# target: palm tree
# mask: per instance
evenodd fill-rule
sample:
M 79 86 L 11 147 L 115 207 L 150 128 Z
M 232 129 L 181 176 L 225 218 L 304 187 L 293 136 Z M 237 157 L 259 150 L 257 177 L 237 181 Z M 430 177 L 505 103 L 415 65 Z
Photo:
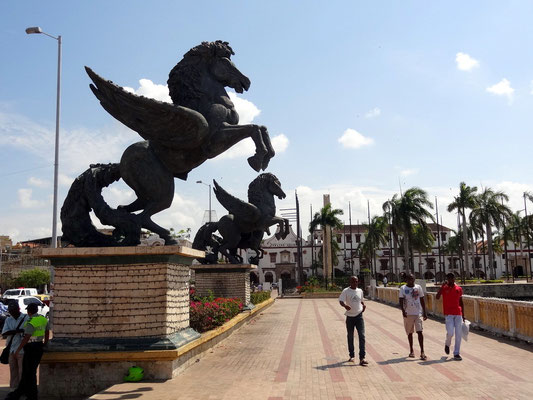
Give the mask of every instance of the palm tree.
M 413 230 L 411 234 L 412 239 L 411 243 L 411 247 L 418 252 L 419 260 L 419 270 L 420 278 L 423 278 L 421 267 L 422 263 L 422 253 L 426 253 L 430 251 L 433 247 L 434 241 L 435 243 L 435 238 L 431 230 L 428 226 L 424 227 L 420 225 L 413 225 L 412 228 Z
M 447 242 L 442 245 L 441 249 L 442 253 L 450 256 L 452 261 L 450 267 L 454 270 L 453 256 L 456 255 L 460 257 L 462 253 L 462 244 L 460 238 L 459 240 L 459 235 L 456 234 L 455 236 L 450 236 Z M 455 231 L 452 232 L 456 233 Z
M 455 197 L 453 202 L 449 204 L 447 209 L 449 213 L 457 210 L 462 218 L 462 232 L 464 255 L 464 262 L 466 275 L 468 276 L 470 272 L 469 269 L 469 255 L 468 234 L 466 216 L 466 209 L 473 209 L 476 204 L 476 198 L 477 187 L 472 187 L 468 186 L 463 182 L 461 182 L 459 188 L 459 195 Z
M 399 212 L 400 198 L 395 194 L 392 198 L 383 203 L 382 208 L 384 212 L 384 218 L 387 220 L 392 238 L 394 251 L 394 261 L 393 270 L 395 275 L 398 275 L 398 259 L 399 251 L 398 247 L 399 243 L 399 237 L 401 229 L 400 225 L 401 221 L 399 216 Z
M 328 273 L 329 271 L 328 267 L 331 265 L 331 272 L 333 276 L 333 255 L 331 249 L 331 242 L 326 240 L 326 237 L 332 237 L 332 228 L 339 229 L 343 229 L 343 222 L 337 217 L 343 214 L 343 210 L 339 209 L 332 209 L 331 204 L 326 204 L 320 211 L 315 213 L 309 227 L 309 231 L 312 235 L 318 226 L 322 226 L 324 240 L 323 241 L 323 255 L 324 275 L 327 288 Z
M 421 225 L 424 229 L 428 229 L 426 221 L 428 219 L 434 221 L 433 215 L 426 208 L 433 208 L 432 204 L 428 199 L 427 192 L 420 188 L 416 187 L 413 187 L 409 189 L 400 197 L 397 211 L 399 220 L 399 227 L 400 231 L 403 236 L 404 250 L 404 265 L 407 271 L 412 270 L 410 262 L 411 256 L 409 243 L 412 239 L 412 225 L 416 224 Z
M 362 224 L 367 231 L 365 240 L 361 248 L 361 255 L 369 260 L 373 259 L 375 278 L 377 279 L 376 251 L 383 245 L 388 243 L 388 226 L 386 218 L 383 216 L 373 216 L 369 224 Z
M 493 225 L 497 229 L 503 226 L 505 219 L 512 213 L 508 206 L 502 203 L 504 201 L 508 201 L 508 196 L 502 191 L 495 191 L 490 188 L 485 188 L 477 197 L 476 203 L 471 213 L 471 217 L 484 226 L 484 230 L 487 235 L 487 239 L 489 259 L 489 268 L 491 276 L 491 279 L 495 279 L 494 252 L 492 242 L 492 229 Z

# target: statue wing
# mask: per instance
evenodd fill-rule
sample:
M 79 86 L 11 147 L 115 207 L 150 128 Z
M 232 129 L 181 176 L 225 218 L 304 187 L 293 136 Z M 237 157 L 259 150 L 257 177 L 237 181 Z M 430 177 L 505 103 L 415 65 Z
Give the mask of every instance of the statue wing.
M 261 213 L 259 209 L 254 205 L 247 202 L 241 200 L 225 191 L 215 180 L 213 180 L 214 186 L 214 190 L 217 200 L 227 209 L 229 213 L 244 220 L 252 222 L 257 221 L 261 217 Z
M 94 83 L 89 86 L 104 109 L 115 118 L 136 132 L 145 139 L 153 141 L 163 146 L 171 148 L 179 147 L 180 149 L 197 147 L 197 142 L 194 138 L 207 135 L 209 130 L 207 121 L 201 114 L 191 109 L 136 95 L 127 91 L 110 81 L 104 79 L 87 67 L 85 68 L 89 76 Z

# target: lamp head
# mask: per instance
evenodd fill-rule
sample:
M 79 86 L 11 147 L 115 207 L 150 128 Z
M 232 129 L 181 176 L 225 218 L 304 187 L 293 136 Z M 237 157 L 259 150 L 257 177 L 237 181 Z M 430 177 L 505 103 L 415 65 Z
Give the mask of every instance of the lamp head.
M 38 34 L 42 33 L 42 31 L 40 27 L 30 27 L 25 30 L 27 34 Z

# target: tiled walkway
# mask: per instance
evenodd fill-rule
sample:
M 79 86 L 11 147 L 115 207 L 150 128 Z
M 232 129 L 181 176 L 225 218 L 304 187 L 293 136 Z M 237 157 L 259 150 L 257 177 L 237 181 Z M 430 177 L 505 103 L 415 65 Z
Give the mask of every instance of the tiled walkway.
M 365 313 L 368 367 L 363 367 L 347 362 L 346 336 L 343 311 L 335 299 L 278 299 L 276 303 L 224 341 L 181 375 L 166 382 L 145 382 L 117 385 L 91 398 L 100 400 L 131 399 L 261 399 L 270 400 L 293 399 L 405 399 L 533 399 L 533 346 L 524 345 L 472 332 L 462 349 L 463 362 L 453 361 L 443 353 L 444 323 L 430 319 L 424 324 L 427 361 L 407 358 L 408 348 L 400 311 L 396 308 L 374 302 L 367 302 L 368 307 Z M 418 357 L 418 343 L 414 345 Z

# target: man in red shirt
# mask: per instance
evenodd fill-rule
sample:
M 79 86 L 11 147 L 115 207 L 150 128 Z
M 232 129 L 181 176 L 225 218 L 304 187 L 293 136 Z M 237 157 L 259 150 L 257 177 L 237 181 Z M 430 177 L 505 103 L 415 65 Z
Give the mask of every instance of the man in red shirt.
M 437 293 L 436 298 L 438 300 L 442 294 L 443 298 L 443 311 L 445 318 L 446 332 L 447 332 L 445 344 L 445 353 L 449 355 L 450 349 L 451 341 L 455 332 L 454 360 L 462 360 L 460 354 L 460 349 L 462 334 L 462 323 L 464 320 L 464 309 L 462 297 L 463 292 L 461 287 L 455 284 L 455 277 L 453 273 L 446 274 L 447 282 L 443 284 Z

